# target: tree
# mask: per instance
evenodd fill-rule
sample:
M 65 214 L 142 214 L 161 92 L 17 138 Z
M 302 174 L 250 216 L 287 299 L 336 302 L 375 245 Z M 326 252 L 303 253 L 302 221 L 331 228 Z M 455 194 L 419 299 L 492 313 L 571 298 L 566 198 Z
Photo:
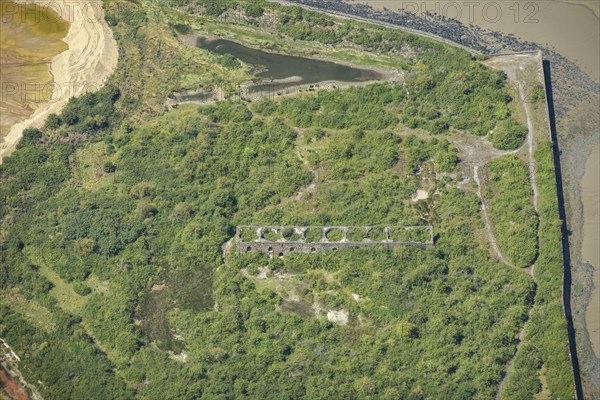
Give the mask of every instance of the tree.
M 253 1 L 246 4 L 246 5 L 244 9 L 246 16 L 253 18 L 257 18 L 262 16 L 264 12 L 264 10 L 260 3 L 256 3 Z
M 236 58 L 232 55 L 228 53 L 222 56 L 220 60 L 220 64 L 229 69 L 238 69 L 241 65 L 237 58 Z
M 103 165 L 103 171 L 106 173 L 112 173 L 116 171 L 116 166 L 110 161 L 106 161 Z
M 44 129 L 54 130 L 58 129 L 62 124 L 62 120 L 61 119 L 57 114 L 53 113 L 49 115 L 48 116 L 44 124 Z
M 528 132 L 527 128 L 518 123 L 510 116 L 507 120 L 500 121 L 490 136 L 490 140 L 495 148 L 502 150 L 514 150 L 520 147 L 526 137 Z
M 77 114 L 73 108 L 67 107 L 66 106 L 61 115 L 61 120 L 65 122 L 68 125 L 75 125 L 79 120 L 79 118 Z
M 42 137 L 42 133 L 39 129 L 35 128 L 27 128 L 23 130 L 22 135 L 23 135 L 21 140 L 18 146 L 16 147 L 19 148 L 23 147 L 26 145 L 38 143 L 39 141 Z

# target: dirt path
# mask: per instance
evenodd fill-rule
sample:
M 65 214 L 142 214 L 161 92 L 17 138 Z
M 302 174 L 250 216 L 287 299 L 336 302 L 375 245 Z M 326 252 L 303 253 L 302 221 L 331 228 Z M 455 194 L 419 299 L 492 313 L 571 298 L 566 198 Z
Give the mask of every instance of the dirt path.
M 473 177 L 477 185 L 477 195 L 480 199 L 481 203 L 482 212 L 484 216 L 485 227 L 489 242 L 494 252 L 501 261 L 508 266 L 512 267 L 512 265 L 501 252 L 501 251 L 497 244 L 493 230 L 491 224 L 490 218 L 488 214 L 486 204 L 483 198 L 481 190 L 481 185 L 478 172 L 479 165 L 474 166 Z
M 538 213 L 538 206 L 539 192 L 536 182 L 536 164 L 534 155 L 535 143 L 534 130 L 529 108 L 529 104 L 525 101 L 524 88 L 524 82 L 518 79 L 515 71 L 505 71 L 518 85 L 519 97 L 527 121 L 528 135 L 526 143 L 519 149 L 512 151 L 502 151 L 494 149 L 489 143 L 479 139 L 475 140 L 471 138 L 460 138 L 451 140 L 459 149 L 461 159 L 473 166 L 473 179 L 477 185 L 476 193 L 480 201 L 488 241 L 494 253 L 501 262 L 510 267 L 514 267 L 503 254 L 497 242 L 485 200 L 482 194 L 482 186 L 479 175 L 479 170 L 481 166 L 485 167 L 489 161 L 504 156 L 518 153 L 522 148 L 526 148 L 529 168 L 529 178 L 532 189 L 534 210 Z M 500 393 L 506 383 L 517 355 L 524 341 L 527 324 L 530 319 L 533 308 L 533 303 L 528 312 L 528 318 L 519 333 L 517 346 L 515 354 L 508 364 L 495 396 L 496 400 L 500 400 Z M 526 270 L 537 285 L 534 275 L 535 262 Z M 508 67 L 503 64 L 501 70 Z M 515 68 L 512 63 L 509 68 Z M 536 234 L 539 238 L 539 230 Z
M 534 155 L 535 143 L 534 130 L 532 120 L 530 116 L 529 103 L 526 101 L 524 93 L 524 81 L 518 80 L 519 97 L 526 117 L 528 131 L 527 144 L 527 154 L 529 166 L 529 180 L 532 188 L 533 196 L 533 202 L 534 208 L 538 217 L 538 224 L 536 234 L 539 242 L 539 215 L 538 208 L 539 192 L 536 181 L 536 163 Z M 513 357 L 507 366 L 504 376 L 499 385 L 496 395 L 496 399 L 499 400 L 501 391 L 506 383 L 513 366 L 515 360 L 523 344 L 526 330 L 535 302 L 535 293 L 533 302 L 528 312 L 528 317 L 519 333 L 517 348 Z M 537 281 L 534 275 L 535 261 L 527 270 L 537 287 Z
M 318 169 L 311 168 L 310 164 L 302 155 L 299 150 L 297 153 L 298 158 L 302 161 L 303 165 L 307 167 L 313 175 L 314 178 L 308 186 L 300 188 L 300 189 L 296 196 L 296 201 L 301 201 L 307 193 L 315 193 L 317 189 L 317 184 L 319 181 L 319 173 Z
M 8 134 L 0 145 L 0 165 L 4 158 L 13 152 L 22 135 L 23 129 L 30 127 L 40 127 L 50 113 L 59 113 L 70 98 L 78 96 L 88 91 L 98 90 L 106 81 L 116 68 L 118 59 L 118 47 L 112 33 L 105 20 L 101 1 L 93 0 L 85 0 L 74 2 L 67 0 L 60 0 L 53 3 L 52 8 L 64 19 L 70 23 L 69 31 L 64 39 L 69 48 L 52 59 L 51 64 L 51 72 L 55 89 L 50 101 L 40 106 L 31 117 L 12 126 Z M 30 0 L 16 0 L 17 3 L 23 4 L 34 3 Z
M 534 144 L 535 140 L 534 135 L 534 130 L 532 120 L 530 116 L 529 103 L 525 99 L 523 82 L 519 82 L 519 96 L 525 112 L 528 130 L 528 153 L 529 173 L 529 177 L 533 193 L 533 203 L 536 213 L 538 213 L 538 207 L 539 191 L 536 182 L 536 163 L 534 155 L 535 148 Z M 539 222 L 539 216 L 538 218 L 538 224 Z

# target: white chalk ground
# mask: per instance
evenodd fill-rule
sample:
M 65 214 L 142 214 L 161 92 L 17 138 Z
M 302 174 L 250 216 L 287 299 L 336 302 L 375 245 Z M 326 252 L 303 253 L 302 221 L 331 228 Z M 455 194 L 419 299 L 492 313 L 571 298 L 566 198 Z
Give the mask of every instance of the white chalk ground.
M 347 311 L 343 310 L 332 310 L 327 312 L 327 319 L 332 322 L 343 326 L 347 325 L 348 323 L 349 316 Z
M 412 195 L 412 201 L 415 202 L 419 201 L 420 200 L 424 200 L 428 198 L 428 192 L 424 190 L 419 189 L 416 193 Z
M 63 40 L 69 48 L 52 59 L 51 64 L 51 71 L 55 89 L 51 100 L 37 108 L 31 117 L 12 126 L 8 134 L 0 145 L 0 165 L 4 157 L 12 153 L 21 137 L 23 129 L 30 127 L 40 127 L 48 115 L 54 113 L 59 113 L 71 97 L 75 97 L 89 91 L 94 91 L 100 88 L 116 68 L 118 59 L 118 46 L 104 18 L 104 11 L 102 7 L 102 1 L 94 0 L 79 0 L 75 2 L 70 0 L 54 0 L 51 8 L 70 24 L 69 31 Z M 21 4 L 33 3 L 26 0 L 14 0 Z
M 351 295 L 353 299 L 357 302 L 360 302 L 364 300 L 360 295 L 353 293 Z
M 169 358 L 175 361 L 182 362 L 180 363 L 184 363 L 188 360 L 187 359 L 188 356 L 186 351 L 182 351 L 181 353 L 177 354 L 176 354 L 172 351 L 168 350 Z

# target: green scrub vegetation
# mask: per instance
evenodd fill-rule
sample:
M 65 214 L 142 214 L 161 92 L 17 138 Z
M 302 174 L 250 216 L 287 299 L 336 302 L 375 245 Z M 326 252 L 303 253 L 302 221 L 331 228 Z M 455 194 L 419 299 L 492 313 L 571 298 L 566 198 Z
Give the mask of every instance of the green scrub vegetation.
M 533 264 L 537 256 L 538 246 L 537 239 L 538 217 L 533 205 L 532 198 L 533 194 L 529 179 L 529 171 L 526 163 L 514 156 L 507 156 L 488 163 L 487 172 L 488 189 L 484 194 L 484 198 L 489 202 L 489 210 L 494 224 L 494 228 L 499 245 L 505 255 L 512 264 L 518 267 L 528 267 Z
M 539 250 L 536 269 L 537 286 L 524 269 L 503 264 L 492 255 L 486 240 L 480 202 L 472 185 L 462 185 L 457 148 L 444 137 L 445 133 L 485 136 L 501 121 L 510 119 L 505 75 L 488 69 L 463 51 L 408 34 L 260 2 L 208 1 L 174 3 L 115 1 L 107 5 L 107 17 L 123 50 L 116 73 L 101 91 L 75 99 L 40 130 L 28 130 L 18 149 L 0 167 L 0 335 L 21 356 L 20 369 L 27 380 L 36 384 L 44 399 L 229 399 L 233 398 L 288 399 L 370 398 L 397 399 L 443 398 L 447 399 L 494 398 L 507 364 L 515 354 L 519 332 L 536 298 L 525 338 L 532 344 L 520 351 L 504 393 L 538 393 L 540 384 L 524 375 L 538 375 L 543 365 L 551 397 L 567 398 L 573 392 L 560 299 L 562 265 L 551 148 L 540 146 L 535 158 L 540 162 L 540 241 L 525 241 L 532 227 L 526 204 L 531 204 L 526 168 L 517 158 L 504 157 L 490 164 L 488 201 L 502 249 L 515 245 L 510 221 L 522 220 L 518 233 L 529 251 L 506 253 L 517 266 L 527 265 Z M 368 46 L 392 54 L 408 45 L 416 56 L 396 55 L 408 69 L 407 84 L 379 84 L 251 102 L 229 101 L 164 109 L 166 96 L 173 91 L 227 83 L 234 85 L 248 78 L 245 67 L 227 68 L 217 56 L 181 43 L 171 27 L 181 25 L 203 30 L 231 28 L 284 45 L 295 36 L 305 48 L 323 49 L 318 42 L 356 45 L 355 57 L 367 57 Z M 387 249 L 385 245 L 312 254 L 288 254 L 282 259 L 254 252 L 239 257 L 224 251 L 237 226 L 434 226 L 435 245 Z M 348 231 L 348 240 L 386 240 L 385 231 L 376 227 L 369 232 Z M 429 240 L 426 230 L 391 231 L 392 239 Z M 214 19 L 233 10 L 244 14 L 234 24 Z M 416 202 L 411 196 L 427 182 L 429 197 Z M 321 241 L 322 229 L 308 229 L 305 241 Z M 297 232 L 264 233 L 276 239 L 297 237 Z M 300 39 L 295 32 L 308 25 L 312 33 Z M 336 241 L 342 232 L 333 230 L 327 237 Z M 243 238 L 256 239 L 255 232 L 245 231 Z M 32 312 L 45 318 L 33 321 Z

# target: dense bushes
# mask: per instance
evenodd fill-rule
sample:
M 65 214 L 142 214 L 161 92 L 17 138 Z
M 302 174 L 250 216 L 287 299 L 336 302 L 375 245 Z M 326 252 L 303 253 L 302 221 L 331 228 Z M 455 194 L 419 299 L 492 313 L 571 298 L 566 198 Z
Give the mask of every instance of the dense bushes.
M 23 130 L 21 140 L 17 146 L 17 148 L 19 148 L 23 147 L 28 144 L 34 144 L 38 142 L 42 137 L 42 133 L 39 129 L 33 128 L 27 128 Z
M 376 50 L 386 52 L 410 49 L 418 49 L 419 61 L 410 60 L 406 62 L 406 69 L 410 71 L 406 80 L 407 97 L 403 102 L 401 122 L 412 128 L 422 128 L 438 135 L 451 129 L 463 130 L 483 136 L 494 130 L 500 120 L 500 133 L 497 141 L 499 148 L 518 147 L 516 142 L 523 139 L 522 128 L 511 119 L 505 123 L 501 123 L 511 116 L 507 104 L 512 100 L 506 87 L 506 77 L 504 73 L 487 68 L 478 61 L 470 58 L 463 50 L 450 48 L 424 38 L 409 35 L 400 31 L 375 28 L 365 25 L 336 22 L 326 16 L 320 16 L 316 13 L 298 8 L 289 8 L 284 10 L 279 31 L 295 39 L 316 41 L 327 44 L 349 41 L 367 50 Z M 392 122 L 377 110 L 371 110 L 373 120 L 381 119 L 384 124 Z M 404 91 L 394 95 L 393 101 L 397 103 L 404 97 Z M 334 117 L 344 115 L 337 109 Z M 337 121 L 348 121 L 346 115 Z
M 418 50 L 425 67 L 417 86 L 424 91 L 407 93 L 400 85 L 380 85 L 258 103 L 224 102 L 205 107 L 185 106 L 164 113 L 144 101 L 181 79 L 178 63 L 159 58 L 164 51 L 151 47 L 146 22 L 155 18 L 133 2 L 121 3 L 128 18 L 115 22 L 126 50 L 114 81 L 128 85 L 122 99 L 113 87 L 72 101 L 59 117 L 29 139 L 0 168 L 0 214 L 3 233 L 0 244 L 0 333 L 24 360 L 21 366 L 27 379 L 40 385 L 45 398 L 357 398 L 492 398 L 517 342 L 517 334 L 531 305 L 535 286 L 526 274 L 491 260 L 473 233 L 482 227 L 477 196 L 473 193 L 452 188 L 452 176 L 436 181 L 434 172 L 453 172 L 458 161 L 456 149 L 446 140 L 400 137 L 394 127 L 409 112 L 418 125 L 435 134 L 454 128 L 482 135 L 507 118 L 503 76 L 480 67 L 464 53 L 388 30 L 358 32 L 323 15 L 291 8 L 282 13 L 282 25 L 309 24 L 312 34 L 326 31 L 330 41 L 351 33 L 357 42 L 373 38 L 373 48 L 411 46 Z M 287 255 L 284 260 L 257 254 L 223 260 L 223 244 L 233 236 L 235 225 L 435 225 L 436 243 L 434 248 L 352 249 L 323 254 Z M 523 372 L 537 368 L 539 358 L 548 369 L 547 380 L 553 396 L 566 398 L 569 390 L 568 352 L 555 347 L 565 336 L 560 310 L 560 257 L 554 220 L 542 219 L 543 239 L 536 275 L 540 281 L 537 298 L 546 307 L 533 313 L 529 337 L 539 349 L 515 364 Z M 513 160 L 495 164 L 490 185 L 494 213 L 509 220 L 525 210 L 531 195 L 523 184 L 522 165 Z M 20 312 L 35 304 L 47 311 L 56 331 L 42 332 L 5 307 L 4 288 L 17 289 L 27 297 Z M 435 184 L 428 201 L 410 201 L 424 178 Z M 553 214 L 554 194 L 542 191 L 539 212 Z M 328 320 L 328 311 L 347 312 L 346 326 Z M 535 381 L 519 380 L 519 394 L 535 391 Z M 236 5 L 232 2 L 213 2 L 215 16 Z M 398 238 L 425 238 L 424 233 L 391 232 Z M 321 240 L 322 230 L 307 231 L 307 240 Z M 372 240 L 386 239 L 381 228 L 369 233 Z M 312 189 L 298 200 L 297 191 L 313 182 Z M 454 100 L 435 99 L 438 87 Z M 538 179 L 553 178 L 548 165 Z M 267 279 L 254 278 L 265 265 Z M 516 208 L 502 209 L 507 197 Z M 514 175 L 514 181 L 502 179 L 504 171 Z M 463 95 L 476 88 L 483 90 L 470 97 Z M 291 241 L 295 233 L 282 232 Z M 58 128 L 67 136 L 57 139 Z M 239 273 L 244 267 L 253 277 Z
M 240 67 L 241 65 L 239 61 L 233 55 L 229 54 L 225 54 L 219 59 L 219 63 L 225 67 L 225 68 L 232 69 L 236 69 Z
M 450 172 L 454 170 L 459 160 L 457 154 L 457 149 L 446 140 L 441 140 L 433 139 L 429 141 L 425 141 L 409 135 L 405 142 L 407 158 L 406 163 L 411 172 L 415 173 L 419 171 L 419 167 L 429 160 L 433 160 L 437 172 Z
M 127 389 L 122 379 L 115 376 L 110 362 L 104 353 L 98 350 L 91 338 L 83 333 L 79 327 L 80 320 L 66 314 L 59 309 L 52 310 L 56 316 L 55 330 L 48 332 L 32 326 L 17 314 L 0 304 L 0 326 L 3 339 L 18 349 L 31 349 L 32 357 L 23 358 L 19 365 L 20 370 L 27 375 L 36 376 L 45 385 L 35 385 L 46 399 L 60 399 L 69 398 L 74 399 L 89 398 L 91 393 L 95 399 L 132 399 L 134 395 L 133 391 Z
M 556 198 L 556 184 L 554 170 L 553 149 L 551 142 L 542 142 L 534 154 L 537 163 L 536 182 L 540 192 L 539 205 L 540 222 L 539 231 L 540 238 L 539 253 L 534 273 L 538 283 L 536 302 L 525 334 L 524 351 L 519 351 L 514 364 L 520 366 L 509 378 L 505 387 L 501 394 L 501 399 L 510 399 L 529 398 L 538 393 L 539 384 L 537 378 L 540 374 L 540 364 L 544 366 L 544 378 L 552 398 L 572 398 L 574 391 L 573 373 L 570 367 L 570 358 L 567 337 L 567 330 L 561 298 L 562 294 L 563 263 L 562 254 L 561 225 Z
M 59 121 L 63 122 L 68 126 L 75 125 L 78 131 L 96 131 L 108 127 L 110 121 L 116 121 L 118 118 L 114 105 L 120 96 L 120 91 L 116 86 L 108 85 L 96 92 L 89 92 L 78 98 L 71 100 L 64 109 L 61 114 Z
M 133 242 L 144 232 L 145 227 L 140 221 L 132 220 L 124 222 L 118 210 L 110 209 L 95 209 L 93 210 L 78 210 L 67 214 L 62 218 L 61 225 L 65 239 L 72 240 L 87 238 L 91 238 L 97 245 L 99 252 L 104 255 L 116 255 L 129 243 Z
M 110 195 L 101 186 L 84 189 L 55 186 L 59 194 L 36 205 L 47 217 L 37 220 L 44 259 L 67 283 L 72 280 L 76 295 L 85 295 L 80 318 L 72 324 L 81 332 L 88 330 L 110 355 L 110 362 L 101 376 L 109 385 L 119 385 L 114 368 L 130 382 L 149 382 L 136 392 L 145 398 L 160 398 L 167 392 L 183 398 L 224 394 L 269 398 L 274 391 L 294 397 L 313 397 L 313 385 L 319 382 L 321 394 L 352 396 L 360 390 L 373 396 L 411 397 L 416 393 L 435 398 L 445 395 L 491 397 L 515 343 L 515 337 L 531 297 L 532 285 L 512 269 L 489 261 L 485 249 L 477 249 L 469 226 L 478 224 L 478 205 L 461 192 L 441 189 L 431 209 L 424 210 L 409 201 L 419 184 L 415 174 L 398 175 L 394 169 L 399 161 L 419 171 L 432 162 L 443 170 L 452 170 L 457 162 L 455 149 L 446 141 L 405 138 L 387 130 L 347 129 L 323 129 L 302 149 L 312 154 L 306 167 L 300 159 L 296 129 L 280 117 L 286 105 L 275 104 L 273 116 L 257 118 L 242 103 L 223 103 L 203 108 L 183 107 L 135 128 L 113 130 L 111 140 L 97 143 L 117 150 L 110 158 L 119 167 L 116 173 L 101 179 L 114 179 Z M 267 261 L 253 254 L 222 265 L 221 247 L 238 224 L 393 225 L 426 223 L 437 218 L 441 239 L 434 250 L 410 249 L 389 252 L 376 249 L 339 251 L 335 254 L 295 256 Z M 255 273 L 266 264 L 271 270 L 298 274 L 298 303 L 290 303 L 284 291 L 261 287 L 239 273 L 241 267 Z M 316 302 L 326 310 L 346 310 L 350 323 L 345 328 L 313 314 L 311 304 Z M 37 370 L 47 366 L 37 353 L 18 347 L 30 357 L 32 377 L 43 377 L 54 384 L 52 390 L 65 390 L 59 380 Z M 318 190 L 300 202 L 294 199 L 299 188 L 315 179 L 308 167 L 321 169 Z M 11 237 L 24 236 L 23 249 L 40 246 L 26 232 L 26 224 L 11 226 Z M 79 342 L 57 343 L 54 338 L 48 344 L 51 352 L 79 350 Z M 164 350 L 180 351 L 184 345 L 188 361 L 183 365 L 166 357 Z M 77 355 L 86 374 L 96 371 L 85 365 L 98 359 L 84 349 Z M 110 282 L 107 296 L 88 281 L 90 275 Z M 94 147 L 80 146 L 72 157 L 79 161 Z M 378 242 L 385 239 L 383 229 L 374 229 L 367 237 Z M 30 142 L 14 155 L 24 154 L 43 145 Z M 463 254 L 451 243 L 455 240 L 472 246 Z M 34 279 L 22 274 L 18 285 L 25 288 Z M 337 99 L 328 97 L 319 100 L 324 110 Z M 64 393 L 85 398 L 79 386 Z M 461 355 L 464 347 L 479 355 L 476 359 Z M 174 330 L 186 340 L 182 343 L 171 338 Z M 18 192 L 4 192 L 9 204 Z M 118 386 L 112 397 L 127 396 Z M 510 286 L 511 296 L 497 289 Z M 164 281 L 167 288 L 150 291 Z M 40 296 L 50 296 L 47 289 L 37 291 Z M 411 384 L 404 386 L 395 383 L 398 378 Z M 355 301 L 352 292 L 367 300 Z M 11 179 L 3 169 L 2 180 Z M 141 319 L 139 330 L 132 320 Z M 47 359 L 55 363 L 54 352 Z M 55 239 L 48 243 L 50 231 Z
M 528 132 L 527 128 L 516 122 L 513 118 L 510 118 L 499 122 L 490 137 L 490 139 L 495 148 L 502 150 L 514 150 L 520 147 L 526 137 Z
M 540 353 L 533 344 L 527 343 L 520 348 L 519 353 L 514 362 L 507 382 L 502 392 L 502 399 L 525 399 L 532 398 L 542 390 L 539 375 L 539 371 L 542 365 L 542 361 Z
M 280 113 L 284 116 L 291 119 L 296 126 L 305 127 L 318 126 L 322 128 L 339 129 L 345 129 L 356 126 L 365 129 L 382 129 L 393 126 L 399 121 L 387 106 L 399 102 L 403 97 L 403 92 L 400 87 L 387 85 L 369 85 L 367 89 L 354 87 L 343 91 L 322 91 L 316 96 L 309 96 L 285 99 L 281 101 Z
M 489 204 L 489 208 L 499 246 L 501 250 L 511 263 L 519 267 L 528 267 L 535 261 L 538 251 L 538 241 L 537 237 L 538 217 L 533 205 L 533 194 L 529 179 L 529 171 L 525 163 L 520 160 L 515 156 L 507 156 L 491 161 L 487 167 L 487 179 L 489 186 L 484 192 L 484 197 Z
M 245 5 L 244 9 L 245 13 L 248 17 L 255 18 L 257 18 L 262 16 L 264 12 L 264 9 L 260 3 L 261 2 L 249 2 Z

